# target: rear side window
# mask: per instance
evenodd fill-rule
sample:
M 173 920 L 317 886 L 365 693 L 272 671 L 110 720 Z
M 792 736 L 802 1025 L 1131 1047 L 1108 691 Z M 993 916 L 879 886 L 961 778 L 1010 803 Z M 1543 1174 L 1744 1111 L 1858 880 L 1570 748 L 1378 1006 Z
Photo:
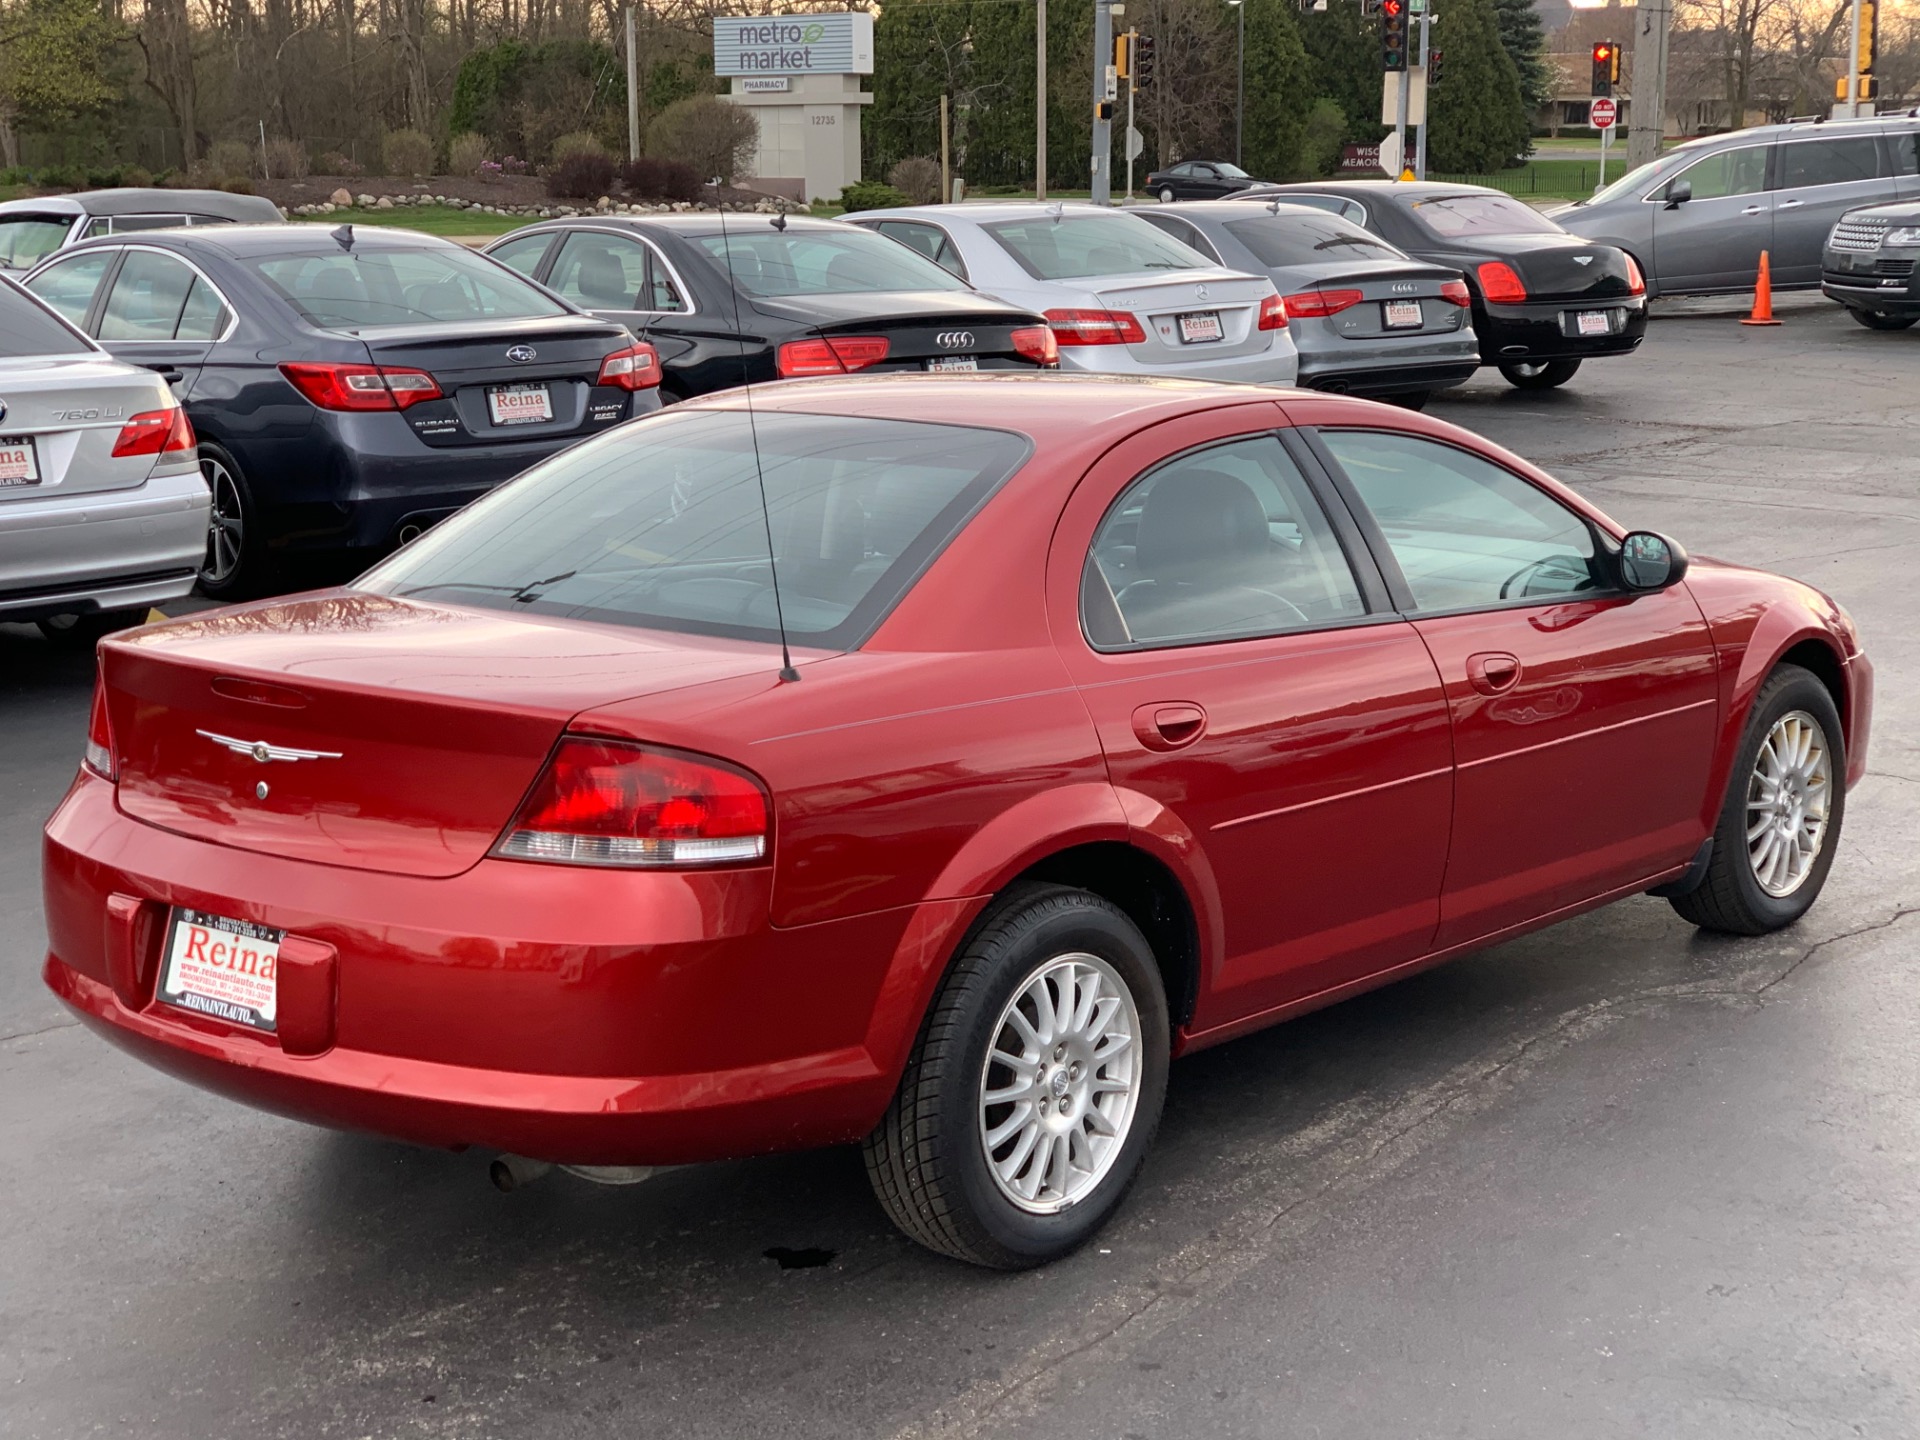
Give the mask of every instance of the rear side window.
M 173 339 L 197 276 L 177 258 L 145 250 L 130 250 L 107 297 L 98 332 L 102 341 L 164 341 Z
M 460 249 L 342 251 L 336 248 L 330 252 L 248 257 L 245 262 L 310 322 L 323 328 L 360 329 L 435 323 L 554 317 L 574 313 L 496 262 Z
M 768 538 L 769 516 L 781 608 L 789 635 L 808 644 L 845 650 L 861 643 L 939 551 L 1030 452 L 1025 436 L 976 428 L 868 418 L 731 412 L 669 414 L 585 443 L 535 468 L 437 528 L 357 583 L 375 593 L 736 638 L 773 640 L 778 634 Z
M 635 310 L 646 282 L 647 254 L 645 247 L 633 239 L 592 231 L 577 231 L 566 237 L 547 282 L 553 290 L 587 309 Z
M 1203 268 L 1210 264 L 1203 255 L 1135 217 L 1076 214 L 997 223 L 983 227 L 1033 278 L 1055 280 Z
M 1886 138 L 1891 151 L 1894 175 L 1902 176 L 1920 175 L 1920 131 L 1890 133 Z
M 1227 222 L 1225 228 L 1267 267 L 1278 267 L 1348 260 L 1390 260 L 1406 258 L 1401 251 L 1346 220 L 1330 214 L 1313 216 L 1273 215 Z
M 1785 143 L 1780 148 L 1780 178 L 1778 188 L 1789 189 L 1874 179 L 1879 173 L 1878 145 L 1871 135 Z
M 13 285 L 0 281 L 0 358 L 13 359 L 27 357 L 85 354 L 94 349 L 82 337 Z
M 70 216 L 15 216 L 0 218 L 0 266 L 26 270 L 58 249 L 65 241 L 73 222 Z
M 1564 233 L 1558 226 L 1524 203 L 1505 195 L 1467 194 L 1413 202 L 1411 207 L 1415 215 L 1435 234 L 1446 237 L 1480 234 Z
M 947 233 L 937 226 L 915 222 L 883 221 L 876 227 L 883 236 L 902 243 L 959 278 L 966 279 L 966 267 Z
M 1173 216 L 1147 212 L 1138 217 L 1147 223 L 1204 256 L 1214 263 L 1220 263 L 1220 259 L 1211 242 L 1191 223 Z
M 784 231 L 748 224 L 724 233 L 689 238 L 719 274 L 746 295 L 768 297 L 915 291 L 954 291 L 969 288 L 938 265 L 883 237 L 851 225 L 831 231 L 789 229 Z

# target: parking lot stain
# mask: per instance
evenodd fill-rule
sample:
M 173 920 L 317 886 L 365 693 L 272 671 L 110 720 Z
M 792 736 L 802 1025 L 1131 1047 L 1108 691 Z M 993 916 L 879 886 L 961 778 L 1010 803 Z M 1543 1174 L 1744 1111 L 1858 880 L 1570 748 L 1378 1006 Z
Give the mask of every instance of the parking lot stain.
M 764 1256 L 777 1262 L 782 1270 L 813 1268 L 827 1265 L 837 1257 L 837 1251 L 818 1248 L 792 1248 L 777 1246 L 763 1251 Z

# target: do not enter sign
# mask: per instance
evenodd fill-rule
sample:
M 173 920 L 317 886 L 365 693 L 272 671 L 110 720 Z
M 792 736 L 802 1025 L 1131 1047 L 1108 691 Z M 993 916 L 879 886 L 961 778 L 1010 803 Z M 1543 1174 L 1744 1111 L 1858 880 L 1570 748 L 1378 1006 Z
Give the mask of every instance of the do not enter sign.
M 1604 130 L 1612 128 L 1616 120 L 1616 103 L 1613 99 L 1603 97 L 1592 100 L 1590 115 L 1590 123 L 1594 128 Z

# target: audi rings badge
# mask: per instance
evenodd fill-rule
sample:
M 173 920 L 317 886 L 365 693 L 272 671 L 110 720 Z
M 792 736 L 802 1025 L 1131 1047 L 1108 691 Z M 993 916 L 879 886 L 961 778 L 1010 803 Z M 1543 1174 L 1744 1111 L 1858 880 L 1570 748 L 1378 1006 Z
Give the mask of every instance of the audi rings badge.
M 941 332 L 935 336 L 937 346 L 944 349 L 973 349 L 977 341 L 972 331 L 956 331 Z

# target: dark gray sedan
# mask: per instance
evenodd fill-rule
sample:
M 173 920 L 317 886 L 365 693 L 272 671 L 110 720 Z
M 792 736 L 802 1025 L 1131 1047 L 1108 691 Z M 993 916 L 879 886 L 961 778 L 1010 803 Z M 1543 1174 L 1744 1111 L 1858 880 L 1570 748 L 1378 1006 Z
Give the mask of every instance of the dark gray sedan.
M 1459 270 L 1417 260 L 1344 218 L 1310 207 L 1276 202 L 1218 201 L 1162 205 L 1132 212 L 1225 267 L 1269 276 L 1285 299 L 1291 335 L 1299 352 L 1299 386 L 1377 397 L 1419 408 L 1435 391 L 1464 383 L 1480 364 L 1470 313 L 1471 297 Z

